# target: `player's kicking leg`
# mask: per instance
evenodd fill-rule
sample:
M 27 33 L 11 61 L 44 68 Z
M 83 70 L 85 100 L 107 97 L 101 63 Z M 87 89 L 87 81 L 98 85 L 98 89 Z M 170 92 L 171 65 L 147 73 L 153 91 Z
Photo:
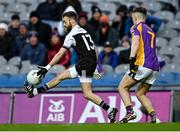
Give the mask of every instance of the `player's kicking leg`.
M 84 78 L 86 79 L 86 82 L 81 82 L 84 80 L 81 80 L 81 77 L 80 79 L 83 92 L 83 95 L 85 99 L 89 100 L 98 105 L 106 111 L 107 111 L 108 115 L 109 120 L 110 118 L 110 123 L 114 123 L 115 122 L 115 118 L 118 111 L 117 108 L 112 108 L 107 104 L 97 95 L 92 92 L 91 80 L 91 78 L 89 82 L 87 82 L 88 81 L 87 79 L 89 78 Z
M 136 83 L 137 85 L 137 81 L 133 79 L 127 74 L 125 74 L 122 80 L 119 85 L 118 89 L 121 97 L 125 106 L 126 110 L 126 116 L 119 122 L 122 123 L 126 123 L 131 120 L 134 120 L 137 116 L 133 109 L 132 104 L 132 103 L 129 91 L 131 87 L 133 87 Z
M 145 107 L 149 114 L 151 118 L 151 123 L 158 123 L 159 121 L 159 120 L 156 115 L 156 113 L 153 107 L 151 102 L 146 95 L 146 93 L 149 89 L 151 86 L 151 85 L 146 83 L 142 83 L 138 88 L 137 93 L 136 91 L 136 95 L 138 99 L 144 107 Z
M 56 87 L 59 83 L 66 79 L 72 78 L 69 70 L 64 70 L 66 71 L 61 72 L 59 75 L 49 82 L 44 85 L 40 87 L 37 87 L 37 88 L 31 85 L 29 85 L 26 81 L 24 85 L 25 86 L 24 88 L 27 93 L 29 98 L 31 98 L 38 94 L 42 93 L 48 90 L 49 89 Z

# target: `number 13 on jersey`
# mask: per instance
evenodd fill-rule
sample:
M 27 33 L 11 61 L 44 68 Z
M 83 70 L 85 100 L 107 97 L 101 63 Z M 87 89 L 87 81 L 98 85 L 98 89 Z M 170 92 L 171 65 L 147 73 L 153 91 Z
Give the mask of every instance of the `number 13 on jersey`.
M 96 49 L 95 48 L 94 43 L 90 35 L 88 34 L 84 34 L 86 35 L 82 35 L 83 40 L 86 46 L 88 51 Z

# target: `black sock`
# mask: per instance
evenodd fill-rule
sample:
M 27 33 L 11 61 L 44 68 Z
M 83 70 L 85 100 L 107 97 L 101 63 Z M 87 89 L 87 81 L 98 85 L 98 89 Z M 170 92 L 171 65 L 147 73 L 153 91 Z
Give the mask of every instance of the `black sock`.
M 127 106 L 126 108 L 127 114 L 131 114 L 133 111 L 133 110 L 132 106 Z
M 105 111 L 109 111 L 107 110 L 111 107 L 103 101 L 102 101 L 99 106 L 102 107 Z
M 154 111 L 150 112 L 149 114 L 151 118 L 155 118 L 156 116 L 156 112 Z
M 46 91 L 47 89 L 48 91 L 48 86 L 46 84 L 42 86 L 37 88 L 37 92 L 40 93 L 42 93 Z

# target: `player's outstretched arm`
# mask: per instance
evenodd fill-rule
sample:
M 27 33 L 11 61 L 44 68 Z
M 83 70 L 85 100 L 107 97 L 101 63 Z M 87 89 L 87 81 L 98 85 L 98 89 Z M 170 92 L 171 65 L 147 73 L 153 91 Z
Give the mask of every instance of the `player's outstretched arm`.
M 48 65 L 44 67 L 42 66 L 38 66 L 39 70 L 40 69 L 37 73 L 37 75 L 40 75 L 40 77 L 44 77 L 46 73 L 47 73 L 50 68 L 56 64 L 58 64 L 56 63 L 60 60 L 67 50 L 67 49 L 62 47 L 59 51 L 57 54 L 56 52 L 56 54 Z
M 58 63 L 59 61 L 63 56 L 67 50 L 66 48 L 62 47 L 57 54 L 56 54 L 48 65 L 52 66 L 51 67 Z

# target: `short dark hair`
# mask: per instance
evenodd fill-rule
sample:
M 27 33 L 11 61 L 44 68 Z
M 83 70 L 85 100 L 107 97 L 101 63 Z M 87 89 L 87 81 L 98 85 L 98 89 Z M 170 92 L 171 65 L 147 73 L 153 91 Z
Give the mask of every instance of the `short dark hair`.
M 20 20 L 20 19 L 19 15 L 15 14 L 11 16 L 11 20 Z
M 63 13 L 62 17 L 64 18 L 65 16 L 73 19 L 76 21 L 78 20 L 78 17 L 76 13 L 72 11 L 68 11 L 68 12 Z
M 146 8 L 142 7 L 135 7 L 132 12 L 132 13 L 136 13 L 136 12 L 144 14 L 146 17 L 147 12 Z

